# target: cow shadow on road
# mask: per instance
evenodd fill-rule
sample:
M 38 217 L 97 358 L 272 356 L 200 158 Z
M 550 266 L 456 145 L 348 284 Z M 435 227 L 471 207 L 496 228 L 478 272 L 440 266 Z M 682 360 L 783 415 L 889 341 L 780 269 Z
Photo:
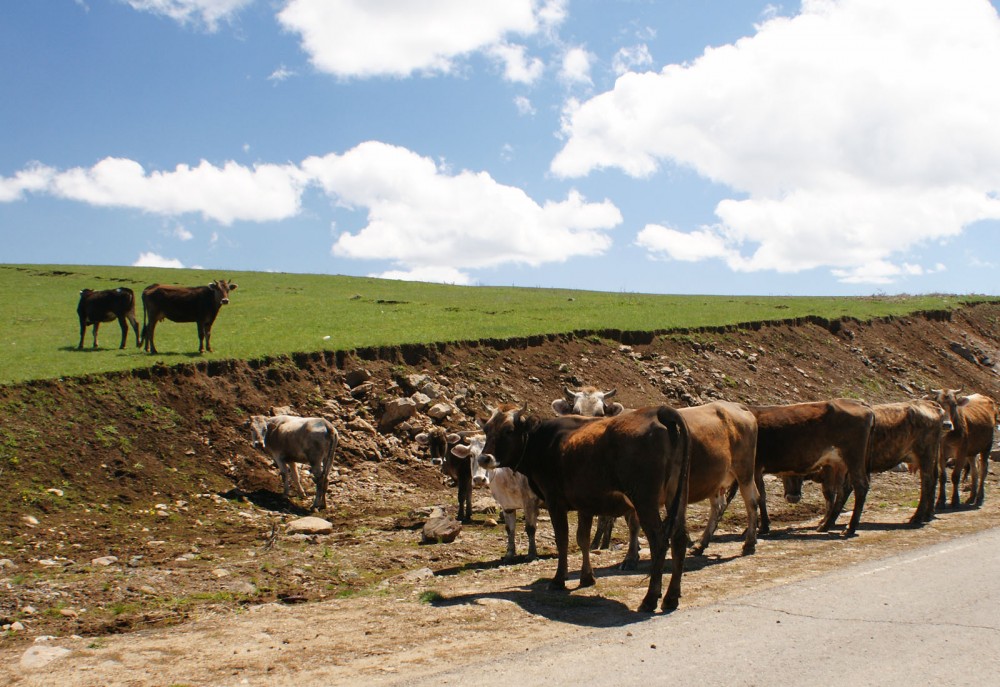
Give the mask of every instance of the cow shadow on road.
M 609 628 L 622 627 L 646 621 L 659 615 L 638 612 L 618 600 L 592 595 L 575 594 L 573 589 L 565 591 L 549 590 L 549 579 L 540 579 L 530 584 L 512 589 L 490 592 L 474 592 L 441 598 L 434 602 L 434 606 L 443 608 L 467 605 L 487 605 L 498 601 L 514 603 L 526 612 L 552 621 L 593 628 Z M 569 584 L 576 585 L 572 579 Z

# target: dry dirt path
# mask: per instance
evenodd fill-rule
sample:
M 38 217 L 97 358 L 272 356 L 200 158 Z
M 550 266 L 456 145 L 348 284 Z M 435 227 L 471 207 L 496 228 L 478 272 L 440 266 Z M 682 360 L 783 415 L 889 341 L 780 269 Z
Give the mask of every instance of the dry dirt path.
M 599 631 L 605 641 L 624 641 L 664 621 L 662 615 L 645 616 L 634 612 L 646 587 L 642 574 L 617 573 L 618 551 L 597 557 L 598 586 L 562 594 L 545 591 L 544 580 L 553 573 L 554 561 L 549 557 L 527 564 L 445 573 L 417 581 L 397 580 L 372 595 L 301 605 L 265 604 L 234 614 L 204 616 L 178 627 L 91 638 L 57 640 L 0 648 L 0 684 L 51 686 L 158 685 L 292 685 L 405 684 L 471 663 L 485 665 L 495 657 L 529 655 L 544 645 Z M 853 540 L 814 532 L 814 519 L 781 527 L 772 538 L 762 540 L 754 557 L 739 556 L 740 538 L 735 532 L 712 544 L 705 557 L 688 559 L 681 608 L 669 622 L 682 622 L 686 613 L 830 572 L 850 564 L 877 560 L 915 548 L 950 542 L 971 533 L 1000 527 L 1000 498 L 988 498 L 983 509 L 946 512 L 921 530 L 904 526 L 912 510 L 905 506 L 872 511 Z M 1000 495 L 996 474 L 991 474 L 988 489 Z M 954 564 L 968 572 L 957 557 Z

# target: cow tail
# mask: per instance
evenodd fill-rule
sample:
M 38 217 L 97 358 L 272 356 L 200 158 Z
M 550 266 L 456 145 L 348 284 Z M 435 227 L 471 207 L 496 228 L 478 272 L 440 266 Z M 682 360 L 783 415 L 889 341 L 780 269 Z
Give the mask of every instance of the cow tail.
M 690 465 L 690 443 L 688 430 L 682 416 L 674 409 L 668 406 L 661 406 L 657 414 L 659 421 L 670 430 L 671 438 L 671 454 L 675 457 L 679 456 L 681 460 L 681 468 L 677 486 L 673 499 L 667 509 L 666 517 L 663 523 L 663 534 L 667 543 L 671 540 L 678 526 L 685 527 L 686 508 L 688 497 Z

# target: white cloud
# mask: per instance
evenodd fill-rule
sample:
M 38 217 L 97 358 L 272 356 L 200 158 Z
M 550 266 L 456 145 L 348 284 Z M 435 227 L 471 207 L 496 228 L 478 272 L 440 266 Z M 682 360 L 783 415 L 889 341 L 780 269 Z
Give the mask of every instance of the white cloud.
M 536 114 L 536 111 L 530 99 L 524 96 L 519 95 L 514 98 L 514 104 L 520 115 L 527 116 Z
M 564 2 L 549 2 L 540 7 L 534 0 L 435 0 L 431 2 L 414 2 L 407 0 L 290 0 L 278 14 L 278 20 L 285 29 L 299 35 L 304 49 L 317 69 L 344 78 L 382 76 L 405 77 L 415 73 L 448 73 L 454 71 L 456 59 L 478 51 L 499 52 L 506 62 L 508 78 L 527 79 L 537 68 L 532 61 L 527 61 L 516 47 L 506 46 L 513 51 L 503 52 L 509 35 L 531 36 L 546 28 L 548 23 L 562 20 Z
M 296 75 L 295 71 L 287 69 L 285 65 L 281 65 L 276 69 L 267 77 L 269 81 L 272 81 L 278 83 L 282 82 Z
M 617 168 L 635 177 L 648 177 L 665 165 L 679 165 L 732 189 L 739 197 L 721 201 L 716 210 L 721 225 L 694 229 L 685 245 L 677 234 L 646 234 L 660 239 L 659 255 L 688 256 L 713 245 L 712 254 L 741 272 L 766 269 L 789 272 L 826 266 L 842 280 L 881 283 L 913 273 L 892 259 L 917 245 L 958 236 L 973 221 L 1000 217 L 1000 89 L 990 87 L 1000 69 L 1000 18 L 985 0 L 955 0 L 945 5 L 935 0 L 804 0 L 799 15 L 782 18 L 770 7 L 756 33 L 733 44 L 709 49 L 690 65 L 669 65 L 658 73 L 625 73 L 611 90 L 582 103 L 569 102 L 563 116 L 566 144 L 550 165 L 560 177 L 582 176 L 600 168 Z
M 131 266 L 146 267 L 177 268 L 183 268 L 184 266 L 181 261 L 171 258 L 167 258 L 152 252 L 142 252 L 139 257 Z
M 203 160 L 196 168 L 181 164 L 172 172 L 146 171 L 136 161 L 118 158 L 106 158 L 90 168 L 75 168 L 57 173 L 46 171 L 46 190 L 53 195 L 99 206 L 129 207 L 159 214 L 172 215 L 192 212 L 227 225 L 235 221 L 264 221 L 288 218 L 298 213 L 302 191 L 305 181 L 295 166 L 264 164 L 246 167 L 231 161 L 218 168 Z M 0 189 L 4 188 L 6 180 L 0 180 Z
M 575 47 L 567 50 L 563 57 L 560 76 L 563 80 L 572 83 L 580 83 L 591 84 L 592 82 L 590 74 L 591 66 L 594 56 L 582 47 Z
M 12 177 L 0 177 L 0 202 L 10 202 L 22 199 L 26 192 L 42 192 L 46 190 L 52 178 L 56 172 L 54 169 L 36 163 L 18 172 Z
M 220 21 L 232 19 L 242 8 L 252 3 L 254 0 L 123 0 L 137 10 L 165 16 L 182 24 L 201 23 L 210 31 L 215 31 Z
M 654 255 L 661 254 L 672 259 L 691 262 L 714 258 L 725 259 L 733 256 L 734 251 L 727 247 L 725 239 L 710 228 L 688 233 L 659 225 L 649 224 L 638 233 L 636 243 Z
M 504 65 L 504 76 L 507 81 L 518 83 L 532 84 L 540 78 L 544 70 L 544 62 L 538 58 L 527 58 L 526 53 L 526 47 L 519 45 L 501 43 L 490 48 L 489 53 Z
M 179 225 L 172 230 L 172 235 L 176 238 L 182 241 L 188 241 L 194 238 L 194 234 L 183 226 Z
M 395 270 L 369 275 L 378 278 L 411 281 L 430 282 L 460 285 L 469 285 L 471 282 L 468 275 L 457 269 L 449 267 L 422 267 L 407 271 Z
M 635 46 L 621 48 L 615 55 L 612 62 L 614 72 L 619 76 L 625 73 L 639 68 L 643 68 L 653 64 L 653 60 L 646 44 L 640 44 Z
M 336 256 L 361 259 L 385 259 L 393 261 L 407 274 L 417 269 L 450 268 L 460 271 L 516 263 L 536 266 L 549 262 L 560 262 L 576 256 L 602 254 L 612 243 L 605 232 L 622 222 L 619 210 L 611 202 L 591 203 L 572 191 L 564 201 L 537 203 L 518 188 L 502 185 L 485 172 L 464 171 L 451 175 L 432 160 L 405 149 L 377 142 L 366 142 L 341 155 L 307 158 L 302 169 L 343 206 L 368 209 L 368 224 L 358 232 L 342 232 L 331 249 Z M 453 271 L 447 280 L 458 281 Z

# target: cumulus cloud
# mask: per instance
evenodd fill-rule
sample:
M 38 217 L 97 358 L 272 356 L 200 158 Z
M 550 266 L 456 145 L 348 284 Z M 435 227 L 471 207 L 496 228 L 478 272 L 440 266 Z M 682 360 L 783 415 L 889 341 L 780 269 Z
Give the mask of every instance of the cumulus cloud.
M 188 241 L 194 238 L 194 234 L 184 227 L 185 226 L 177 225 L 172 232 L 172 235 L 176 238 L 182 241 Z
M 900 256 L 919 244 L 956 237 L 973 221 L 1000 218 L 1000 90 L 988 86 L 1000 70 L 1000 20 L 991 4 L 982 0 L 955 0 L 945 5 L 933 0 L 804 0 L 799 14 L 783 18 L 769 10 L 753 36 L 709 50 L 691 64 L 668 65 L 658 73 L 624 73 L 612 90 L 581 103 L 570 101 L 563 115 L 564 146 L 552 162 L 552 172 L 564 177 L 582 176 L 601 168 L 617 168 L 634 177 L 649 177 L 665 166 L 682 166 L 735 192 L 715 208 L 720 223 L 687 231 L 646 227 L 638 241 L 656 256 L 677 259 L 721 259 L 737 271 L 773 270 L 789 272 L 828 266 L 842 281 L 883 283 L 910 275 L 922 267 L 899 263 Z
M 645 44 L 620 48 L 612 60 L 613 71 L 619 76 L 629 71 L 647 67 L 653 64 L 653 60 L 648 48 Z
M 437 0 L 431 3 L 406 0 L 382 0 L 376 3 L 366 0 L 290 0 L 278 14 L 278 20 L 285 29 L 300 36 L 302 46 L 318 70 L 344 78 L 382 76 L 405 77 L 417 73 L 450 73 L 456 69 L 456 60 L 475 52 L 484 51 L 505 61 L 507 78 L 522 80 L 531 79 L 540 66 L 533 60 L 527 59 L 522 49 L 507 43 L 507 36 L 530 36 L 563 19 L 565 0 L 550 0 L 541 4 L 533 0 Z
M 210 31 L 215 31 L 221 21 L 230 20 L 244 7 L 251 4 L 254 0 L 124 0 L 134 9 L 164 16 L 183 24 L 202 24 Z
M 592 82 L 590 74 L 592 62 L 595 57 L 583 47 L 574 47 L 567 50 L 563 56 L 560 77 L 565 81 L 569 83 L 578 83 L 591 84 Z
M 612 242 L 605 232 L 622 222 L 620 211 L 610 202 L 590 203 L 573 191 L 563 200 L 539 204 L 518 188 L 500 184 L 485 172 L 463 171 L 453 175 L 432 160 L 405 149 L 377 142 L 366 142 L 341 155 L 307 158 L 301 168 L 321 185 L 328 194 L 346 207 L 367 209 L 369 223 L 358 232 L 342 232 L 331 249 L 336 256 L 361 259 L 389 259 L 398 265 L 402 271 L 412 275 L 417 270 L 452 268 L 447 281 L 459 282 L 466 279 L 465 270 L 515 263 L 535 266 L 583 255 L 597 255 L 607 250 Z
M 457 269 L 449 267 L 422 267 L 407 271 L 394 270 L 368 275 L 377 278 L 410 281 L 431 282 L 458 285 L 467 285 L 471 283 L 468 275 Z
M 152 252 L 143 252 L 132 266 L 143 267 L 180 268 L 184 267 L 183 263 L 179 260 L 171 258 L 167 258 Z
M 0 178 L 0 201 L 17 199 L 25 192 L 44 193 L 97 206 L 134 208 L 162 215 L 174 215 L 192 212 L 226 225 L 238 220 L 261 221 L 284 219 L 298 214 L 302 190 L 306 181 L 295 166 L 265 164 L 247 167 L 229 161 L 219 168 L 203 160 L 198 166 L 178 165 L 174 171 L 147 171 L 136 161 L 119 158 L 106 158 L 89 168 L 77 168 L 61 171 L 38 165 L 26 169 L 10 178 Z
M 504 76 L 507 81 L 528 84 L 534 83 L 544 72 L 544 62 L 538 58 L 528 58 L 525 46 L 502 43 L 492 47 L 489 51 L 492 56 L 504 65 Z

